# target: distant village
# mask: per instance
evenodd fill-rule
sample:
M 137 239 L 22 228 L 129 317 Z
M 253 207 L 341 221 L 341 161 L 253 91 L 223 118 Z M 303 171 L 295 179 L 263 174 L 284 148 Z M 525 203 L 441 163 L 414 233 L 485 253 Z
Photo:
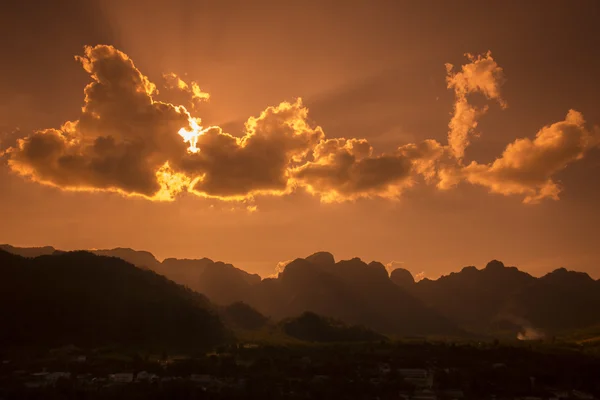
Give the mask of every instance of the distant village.
M 453 360 L 448 358 L 447 346 L 411 346 L 395 351 L 392 344 L 382 343 L 377 345 L 306 346 L 299 349 L 252 344 L 225 346 L 201 356 L 138 355 L 126 356 L 112 353 L 85 352 L 73 346 L 54 350 L 40 359 L 32 359 L 26 363 L 16 363 L 8 359 L 2 360 L 0 371 L 0 399 L 8 399 L 16 392 L 46 395 L 57 394 L 84 394 L 86 398 L 128 398 L 134 394 L 149 398 L 174 395 L 178 398 L 280 398 L 300 399 L 333 398 L 428 400 L 473 399 L 521 399 L 526 400 L 598 399 L 593 391 L 599 389 L 600 376 L 596 375 L 590 382 L 574 380 L 570 387 L 547 376 L 531 376 L 523 365 L 533 362 L 537 356 L 532 355 L 530 361 L 519 357 L 518 351 L 506 350 L 506 354 L 515 353 L 501 360 L 494 359 L 498 351 L 467 346 L 456 353 L 457 357 Z M 470 356 L 480 358 L 476 365 L 471 365 Z

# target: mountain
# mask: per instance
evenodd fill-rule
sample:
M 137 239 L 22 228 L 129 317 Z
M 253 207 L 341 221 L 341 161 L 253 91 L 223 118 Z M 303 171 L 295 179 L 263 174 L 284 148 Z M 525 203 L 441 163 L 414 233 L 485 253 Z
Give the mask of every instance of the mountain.
M 523 318 L 539 329 L 555 334 L 568 332 L 587 328 L 596 325 L 600 322 L 600 282 L 594 280 L 587 274 L 568 270 L 560 268 L 536 280 L 518 293 L 510 301 L 509 306 L 510 312 Z
M 367 326 L 380 332 L 402 335 L 453 335 L 466 333 L 513 337 L 519 336 L 567 335 L 571 332 L 584 331 L 600 323 L 600 283 L 584 273 L 559 269 L 538 279 L 494 259 L 481 269 L 471 266 L 435 280 L 426 279 L 416 282 L 408 270 L 398 268 L 388 275 L 384 266 L 378 262 L 366 263 L 357 258 L 337 262 L 331 253 L 321 251 L 293 261 L 275 278 L 264 279 L 228 264 L 207 259 L 182 259 L 168 258 L 160 262 L 151 253 L 124 248 L 106 250 L 92 250 L 94 254 L 113 257 L 113 261 L 124 260 L 143 269 L 151 270 L 208 297 L 213 302 L 221 306 L 242 302 L 253 311 L 276 320 L 290 318 L 308 311 L 338 319 L 347 323 Z M 62 253 L 52 247 L 24 248 L 1 245 L 8 252 L 29 257 Z M 251 321 L 251 312 L 238 305 L 231 310 L 245 316 Z M 231 323 L 231 316 L 223 315 Z
M 0 318 L 2 325 L 0 332 L 0 345 L 25 345 L 58 346 L 69 344 L 80 346 L 120 345 L 159 348 L 183 348 L 190 349 L 207 347 L 227 339 L 227 332 L 206 297 L 183 287 L 151 271 L 143 270 L 117 258 L 94 255 L 88 252 L 71 252 L 27 258 L 0 251 Z
M 393 283 L 402 288 L 406 290 L 411 290 L 415 282 L 414 278 L 411 273 L 407 270 L 402 268 L 398 268 L 393 270 L 390 274 L 390 279 Z
M 160 262 L 149 252 L 123 248 L 116 248 L 108 250 L 97 250 L 91 251 L 96 254 L 120 258 L 142 268 L 149 269 L 191 289 L 204 294 L 217 304 L 225 305 L 248 297 L 251 286 L 260 282 L 261 278 L 256 274 L 250 274 L 232 265 L 221 262 L 215 262 L 207 258 L 197 259 L 184 259 L 168 258 Z
M 50 246 L 36 247 L 17 247 L 7 244 L 1 244 L 0 249 L 6 252 L 24 257 L 37 257 L 43 255 L 50 255 L 54 253 L 56 249 Z
M 381 332 L 407 335 L 446 334 L 457 334 L 458 330 L 446 319 L 407 292 L 390 281 L 384 266 L 376 262 L 368 264 L 357 258 L 336 263 L 331 254 L 320 252 L 303 259 L 297 259 L 287 265 L 276 279 L 266 279 L 254 287 L 248 303 L 264 314 L 277 318 L 287 318 L 309 311 L 341 320 L 347 323 L 364 325 Z
M 403 285 L 412 293 L 426 304 L 432 307 L 464 329 L 474 332 L 494 334 L 502 333 L 523 336 L 525 332 L 535 332 L 534 337 L 559 334 L 573 330 L 585 328 L 600 323 L 600 282 L 594 280 L 586 274 L 559 269 L 540 278 L 536 278 L 513 267 L 506 267 L 499 261 L 493 260 L 480 270 L 474 267 L 465 267 L 458 273 L 452 273 L 434 281 L 426 279 L 412 285 Z
M 256 330 L 264 327 L 268 323 L 269 319 L 244 302 L 236 302 L 221 308 L 221 314 L 225 322 L 230 326 L 237 329 L 252 330 Z
M 435 281 L 427 279 L 422 280 L 413 285 L 411 292 L 426 304 L 432 307 L 463 328 L 476 332 L 484 332 L 489 330 L 518 329 L 518 324 L 507 316 L 503 317 L 507 300 L 535 281 L 534 277 L 513 267 L 506 267 L 499 261 L 493 260 L 480 270 L 474 267 L 465 267 L 460 272 L 441 277 Z
M 349 326 L 339 321 L 329 318 L 323 317 L 311 312 L 306 312 L 297 317 L 287 319 L 281 323 L 283 332 L 292 337 L 300 340 L 314 342 L 363 342 L 385 340 L 385 336 L 379 334 L 371 330 L 361 326 Z
M 119 258 L 140 268 L 152 270 L 156 272 L 160 265 L 160 262 L 156 259 L 152 253 L 145 251 L 140 251 L 127 248 L 116 248 L 112 249 L 89 250 L 92 254 Z
M 228 264 L 221 262 L 215 262 L 207 258 L 199 259 L 178 259 L 170 258 L 165 260 L 154 270 L 158 273 L 162 274 L 171 279 L 207 296 L 214 302 L 218 304 L 225 305 L 248 298 L 252 286 L 260 283 L 261 279 L 259 275 L 255 274 L 250 274 L 245 271 Z
M 185 259 L 167 258 L 160 263 L 152 253 L 128 248 L 115 248 L 113 249 L 96 249 L 87 251 L 97 255 L 119 258 L 140 268 L 151 270 L 193 290 L 206 295 L 214 302 L 223 305 L 245 299 L 249 296 L 251 286 L 258 284 L 261 280 L 258 274 L 250 274 L 243 270 L 222 262 L 215 262 L 207 258 L 197 259 Z M 37 248 L 21 248 L 8 245 L 0 245 L 0 248 L 10 253 L 28 257 L 53 254 L 59 250 L 49 246 Z

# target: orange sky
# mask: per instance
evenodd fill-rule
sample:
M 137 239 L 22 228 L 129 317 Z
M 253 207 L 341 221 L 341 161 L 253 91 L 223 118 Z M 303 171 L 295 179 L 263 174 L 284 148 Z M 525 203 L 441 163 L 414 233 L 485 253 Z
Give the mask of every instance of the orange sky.
M 599 11 L 595 2 L 532 2 L 494 6 L 463 2 L 356 2 L 351 8 L 344 2 L 202 2 L 182 1 L 150 1 L 143 11 L 134 1 L 62 2 L 60 7 L 30 7 L 16 0 L 0 18 L 0 40 L 4 53 L 0 67 L 0 133 L 7 144 L 12 136 L 29 137 L 36 130 L 60 127 L 65 121 L 80 120 L 85 87 L 92 79 L 72 57 L 84 54 L 84 45 L 109 44 L 131 57 L 137 69 L 159 87 L 154 99 L 183 105 L 206 126 L 217 125 L 237 138 L 244 136 L 243 122 L 270 107 L 301 98 L 308 111 L 309 136 L 320 126 L 325 138 L 367 139 L 372 148 L 372 159 L 389 154 L 393 162 L 412 162 L 410 189 L 396 167 L 379 167 L 379 160 L 356 165 L 358 179 L 347 182 L 332 178 L 340 166 L 323 158 L 292 172 L 296 189 L 283 196 L 255 196 L 243 203 L 208 199 L 184 193 L 171 202 L 156 202 L 104 192 L 68 192 L 22 179 L 4 159 L 0 168 L 0 241 L 22 246 L 51 245 L 62 249 L 124 247 L 150 250 L 158 257 L 207 257 L 230 262 L 252 272 L 269 275 L 280 261 L 327 249 L 340 258 L 360 257 L 366 260 L 397 261 L 413 272 L 435 277 L 468 265 L 481 266 L 494 257 L 537 275 L 562 266 L 585 271 L 600 279 L 597 242 L 600 158 L 597 145 L 573 147 L 572 135 L 593 141 L 600 118 L 598 104 L 600 59 L 594 56 L 600 37 L 592 17 Z M 448 145 L 449 123 L 461 98 L 459 87 L 467 90 L 467 105 L 484 112 L 476 118 L 478 136 L 469 133 L 464 158 L 457 160 L 449 146 L 435 161 L 434 171 L 459 171 L 460 181 L 449 190 L 437 189 L 438 175 L 428 184 L 423 174 L 413 171 L 425 159 L 406 155 L 407 146 L 434 139 L 441 147 Z M 472 62 L 462 54 L 484 55 L 489 49 L 502 74 L 496 95 L 477 87 L 477 78 L 448 87 L 447 79 Z M 191 105 L 186 93 L 165 88 L 164 73 L 176 73 L 191 86 L 193 80 L 211 99 Z M 203 160 L 201 171 L 212 171 L 216 183 L 199 188 L 206 193 L 220 193 L 243 186 L 236 180 L 229 187 L 226 165 Z M 538 187 L 528 194 L 538 175 L 548 173 L 561 190 L 556 201 L 546 194 L 537 204 L 523 204 L 524 198 L 547 193 Z M 511 151 L 501 164 L 491 165 L 512 142 L 529 137 L 522 152 Z M 532 142 L 542 127 L 552 125 L 545 137 L 555 141 L 556 152 L 547 152 L 542 141 Z M 263 157 L 246 156 L 243 171 L 261 171 Z M 506 160 L 529 160 L 529 168 L 505 169 Z M 300 149 L 310 159 L 317 144 L 307 138 Z M 582 113 L 585 125 L 566 118 L 570 108 Z M 398 173 L 392 186 L 366 186 L 374 181 L 389 179 Z M 160 161 L 171 139 L 154 149 Z M 96 185 L 103 180 L 84 176 L 75 181 Z M 199 154 L 211 154 L 212 142 L 203 142 Z M 75 180 L 72 175 L 53 178 L 59 185 Z M 254 187 L 257 172 L 242 177 Z M 337 144 L 337 154 L 346 154 L 348 146 Z M 341 202 L 323 203 L 333 193 Z M 327 162 L 327 174 L 313 168 Z M 21 165 L 33 165 L 24 152 Z M 448 76 L 445 63 L 455 65 Z M 393 191 L 395 198 L 380 198 Z M 189 175 L 197 169 L 186 167 Z

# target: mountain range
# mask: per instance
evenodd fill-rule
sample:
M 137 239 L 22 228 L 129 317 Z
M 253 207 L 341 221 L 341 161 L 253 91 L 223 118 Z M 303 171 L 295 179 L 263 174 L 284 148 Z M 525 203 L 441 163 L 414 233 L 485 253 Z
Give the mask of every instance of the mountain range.
M 201 349 L 227 340 L 228 332 L 209 300 L 203 295 L 179 285 L 152 271 L 140 269 L 122 259 L 99 256 L 84 251 L 59 253 L 27 258 L 0 250 L 0 320 L 2 324 L 0 331 L 0 347 L 11 346 L 60 346 L 68 344 L 89 347 L 113 345 L 138 346 L 153 348 Z
M 435 280 L 424 279 L 416 283 L 409 270 L 397 269 L 388 274 L 384 265 L 378 262 L 367 263 L 357 258 L 337 262 L 331 253 L 321 252 L 291 261 L 277 277 L 264 279 L 228 264 L 207 259 L 166 259 L 160 262 L 149 252 L 119 248 L 110 250 L 91 250 L 97 255 L 119 258 L 144 270 L 150 270 L 205 296 L 212 302 L 224 307 L 234 303 L 244 304 L 261 315 L 277 320 L 295 317 L 308 311 L 351 324 L 361 325 L 382 333 L 405 336 L 453 336 L 476 335 L 530 339 L 566 334 L 600 325 L 600 283 L 583 273 L 559 269 L 539 278 L 494 260 L 481 270 L 471 266 Z M 62 254 L 51 247 L 23 248 L 1 245 L 0 249 L 27 257 Z M 255 316 L 254 320 L 260 322 L 261 318 Z

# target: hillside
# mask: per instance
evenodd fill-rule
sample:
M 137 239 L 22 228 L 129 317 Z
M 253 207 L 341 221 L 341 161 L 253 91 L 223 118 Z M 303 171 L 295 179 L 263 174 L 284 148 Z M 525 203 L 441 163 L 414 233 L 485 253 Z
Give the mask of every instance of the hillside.
M 127 248 L 114 248 L 116 249 L 97 250 L 91 251 L 96 254 L 120 258 L 136 266 L 149 269 L 193 290 L 206 295 L 214 302 L 221 305 L 226 305 L 247 297 L 251 286 L 260 282 L 260 276 L 248 273 L 232 265 L 221 262 L 215 262 L 207 258 L 197 259 L 186 259 L 168 258 L 160 262 L 150 252 L 134 250 Z
M 269 321 L 269 319 L 248 305 L 242 302 L 235 302 L 220 309 L 220 314 L 226 324 L 237 330 L 257 330 L 266 326 Z
M 0 345 L 25 345 L 58 346 L 72 344 L 79 346 L 121 345 L 163 348 L 202 348 L 216 344 L 227 338 L 227 333 L 206 297 L 191 291 L 153 272 L 140 269 L 120 259 L 94 255 L 87 252 L 71 252 L 30 259 L 0 251 L 0 319 L 4 323 L 0 333 Z
M 339 321 L 321 316 L 311 312 L 306 312 L 297 317 L 284 320 L 281 324 L 283 332 L 292 337 L 303 341 L 314 342 L 364 342 L 386 340 L 385 336 L 379 334 L 371 330 L 361 326 L 349 326 Z
M 383 265 L 376 263 L 367 264 L 357 258 L 345 261 L 335 262 L 332 255 L 328 253 L 318 253 L 303 259 L 297 259 L 287 265 L 284 271 L 275 279 L 267 279 L 256 285 L 248 303 L 263 313 L 278 319 L 292 317 L 308 311 L 327 316 L 352 324 L 363 325 L 381 332 L 402 335 L 459 334 L 459 330 L 449 321 L 408 293 L 391 282 Z
M 535 332 L 535 337 L 554 335 L 591 326 L 600 322 L 600 283 L 595 281 L 586 274 L 560 269 L 540 278 L 536 278 L 513 267 L 506 267 L 499 261 L 494 260 L 487 264 L 485 268 L 465 267 L 459 272 L 444 276 L 434 281 L 425 279 L 412 285 L 402 284 L 410 292 L 460 326 L 472 332 L 485 333 L 493 335 L 504 334 L 514 337 L 521 332 L 521 338 L 528 332 Z
M 35 247 L 17 247 L 7 244 L 0 244 L 0 250 L 13 254 L 31 258 L 36 257 L 43 255 L 51 255 L 57 250 L 51 246 Z
M 366 263 L 358 258 L 336 262 L 332 254 L 323 251 L 290 262 L 277 277 L 264 279 L 231 265 L 206 258 L 194 259 L 168 258 L 160 262 L 149 252 L 120 248 L 107 250 L 93 250 L 97 254 L 113 257 L 113 262 L 117 263 L 119 258 L 144 269 L 149 269 L 206 296 L 213 302 L 224 307 L 241 302 L 251 310 L 275 321 L 294 317 L 308 311 L 353 324 L 363 325 L 382 333 L 400 335 L 483 335 L 508 338 L 522 337 L 567 336 L 573 332 L 583 331 L 600 323 L 600 283 L 584 273 L 559 269 L 538 279 L 514 267 L 506 267 L 501 261 L 493 260 L 481 269 L 471 266 L 434 280 L 426 279 L 416 282 L 408 270 L 397 269 L 388 274 L 383 264 L 376 262 Z M 2 245 L 9 252 L 31 257 L 43 254 L 61 254 L 52 247 L 24 248 Z M 249 318 L 252 313 L 238 305 L 231 310 Z M 229 325 L 236 328 L 230 317 L 224 315 Z

